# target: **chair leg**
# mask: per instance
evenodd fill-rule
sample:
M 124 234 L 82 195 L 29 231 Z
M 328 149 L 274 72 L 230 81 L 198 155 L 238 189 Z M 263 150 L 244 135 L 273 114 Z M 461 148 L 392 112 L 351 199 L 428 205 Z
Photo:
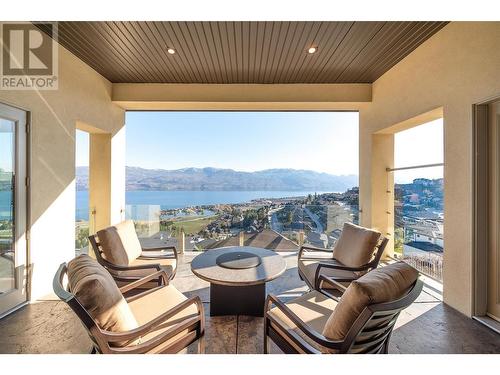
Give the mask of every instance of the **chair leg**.
M 198 340 L 198 354 L 205 354 L 205 335 L 202 335 Z
M 268 321 L 266 317 L 264 319 L 264 335 L 263 350 L 264 354 L 268 354 L 269 352 L 269 345 L 268 326 Z

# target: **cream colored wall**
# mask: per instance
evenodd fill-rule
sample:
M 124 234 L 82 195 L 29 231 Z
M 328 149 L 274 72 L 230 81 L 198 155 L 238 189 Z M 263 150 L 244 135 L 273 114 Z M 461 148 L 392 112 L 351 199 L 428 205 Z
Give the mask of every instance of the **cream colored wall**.
M 59 264 L 74 257 L 75 179 L 75 126 L 80 122 L 110 134 L 110 141 L 115 143 L 111 158 L 123 164 L 124 156 L 116 155 L 124 151 L 124 146 L 116 144 L 124 141 L 123 132 L 119 132 L 124 123 L 124 110 L 111 102 L 111 83 L 105 79 L 62 47 L 59 47 L 59 89 L 54 91 L 0 91 L 0 101 L 30 111 L 32 116 L 31 149 L 31 235 L 30 246 L 31 262 L 33 267 L 31 297 L 35 299 L 52 291 L 52 278 Z M 111 194 L 114 198 L 113 209 L 124 204 L 124 183 L 119 183 Z M 115 166 L 116 174 L 120 174 L 119 170 L 124 170 L 124 164 Z M 111 217 L 118 215 L 111 211 Z M 119 140 L 115 141 L 115 135 Z
M 284 109 L 335 109 L 340 107 L 352 109 L 352 103 L 366 103 L 371 101 L 372 93 L 371 84 L 166 84 L 114 83 L 113 88 L 113 101 L 126 109 L 157 110 L 175 109 L 182 110 L 252 110 L 267 109 L 271 110 Z
M 453 22 L 441 30 L 385 74 L 373 84 L 373 103 L 360 111 L 360 202 L 363 213 L 362 219 L 365 225 L 379 224 L 376 218 L 383 214 L 383 206 L 377 200 L 379 196 L 375 191 L 382 191 L 381 186 L 386 183 L 380 170 L 384 166 L 373 163 L 378 149 L 372 138 L 373 134 L 426 112 L 442 107 L 444 120 L 445 143 L 444 147 L 445 211 L 444 301 L 468 316 L 472 314 L 472 164 L 472 104 L 500 95 L 500 23 Z M 391 228 L 379 228 L 385 231 Z

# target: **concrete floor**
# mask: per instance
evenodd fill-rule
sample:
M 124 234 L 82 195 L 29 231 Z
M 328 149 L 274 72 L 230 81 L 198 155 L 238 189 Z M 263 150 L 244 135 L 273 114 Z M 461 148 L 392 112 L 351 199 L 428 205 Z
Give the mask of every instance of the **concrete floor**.
M 391 340 L 390 353 L 500 353 L 500 336 L 479 323 L 462 315 L 442 303 L 430 294 L 423 292 L 414 304 L 402 313 L 398 321 Z M 71 310 L 62 302 L 49 298 L 31 304 L 0 320 L 0 353 L 86 353 L 90 351 L 91 345 L 84 329 Z M 209 284 L 195 277 L 190 270 L 190 261 L 196 254 L 184 254 L 173 284 L 187 295 L 199 295 L 204 303 L 207 314 L 206 329 L 206 352 L 224 354 L 263 353 L 263 318 L 244 316 L 209 317 Z M 284 275 L 268 284 L 268 292 L 276 294 L 285 301 L 299 295 L 307 290 L 306 286 L 299 278 L 297 274 L 295 253 L 282 253 L 287 262 L 287 270 Z M 273 346 L 272 353 L 279 353 L 279 349 Z M 194 345 L 187 351 L 194 352 Z

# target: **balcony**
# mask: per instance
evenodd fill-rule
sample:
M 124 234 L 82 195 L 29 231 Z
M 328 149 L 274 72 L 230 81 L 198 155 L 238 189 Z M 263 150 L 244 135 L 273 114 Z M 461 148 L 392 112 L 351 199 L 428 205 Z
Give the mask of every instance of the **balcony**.
M 180 250 L 178 273 L 171 283 L 188 296 L 198 296 L 210 312 L 209 285 L 191 272 L 193 257 L 221 246 L 255 246 L 275 251 L 286 261 L 285 274 L 268 283 L 268 290 L 286 301 L 308 291 L 298 274 L 297 250 L 304 244 L 330 250 L 336 243 L 343 222 L 354 222 L 379 231 L 390 240 L 381 267 L 401 258 L 424 274 L 425 287 L 416 301 L 400 315 L 389 346 L 389 353 L 499 353 L 498 296 L 498 246 L 491 246 L 498 226 L 497 188 L 499 171 L 490 160 L 499 138 L 490 136 L 493 114 L 499 115 L 498 73 L 500 24 L 496 22 L 242 22 L 116 22 L 59 22 L 59 33 L 51 33 L 52 23 L 30 23 L 22 25 L 58 53 L 57 89 L 50 91 L 3 87 L 0 91 L 1 193 L 8 204 L 0 204 L 0 353 L 87 353 L 91 345 L 80 322 L 64 303 L 52 296 L 52 279 L 59 265 L 89 251 L 87 235 L 132 217 L 141 241 L 145 246 L 174 245 Z M 126 205 L 126 111 L 259 112 L 356 112 L 359 116 L 357 143 L 359 189 L 348 199 L 334 195 L 322 201 L 312 197 L 266 202 L 248 202 L 235 208 L 219 206 L 170 208 L 159 205 Z M 397 195 L 390 172 L 395 164 L 395 133 L 441 118 L 446 128 L 442 173 L 444 194 L 438 205 L 446 219 L 446 232 L 442 231 L 442 219 L 411 215 L 404 211 L 404 204 L 420 204 L 412 194 Z M 238 315 L 207 317 L 207 353 L 263 353 L 263 318 Z M 75 130 L 89 133 L 88 203 L 75 219 Z M 285 128 L 314 143 L 305 148 L 301 141 L 290 145 L 290 152 L 300 156 L 314 148 L 315 141 L 335 134 Z M 257 139 L 282 140 L 248 126 L 235 144 L 239 146 L 253 129 Z M 190 134 L 179 142 L 189 152 L 191 138 L 200 134 Z M 319 38 L 318 46 L 305 45 L 308 34 Z M 216 149 L 209 144 L 199 148 L 208 155 Z M 330 162 L 324 154 L 315 158 Z M 145 147 L 140 154 L 153 153 Z M 172 39 L 180 44 L 170 48 Z M 146 120 L 143 130 L 150 133 Z
M 172 284 L 187 296 L 199 296 L 204 304 L 206 313 L 206 353 L 219 354 L 258 354 L 263 352 L 263 318 L 241 315 L 211 317 L 208 313 L 210 308 L 209 283 L 195 276 L 190 269 L 191 260 L 202 252 L 223 246 L 254 246 L 266 248 L 278 252 L 286 261 L 286 270 L 283 275 L 267 284 L 267 293 L 273 293 L 286 302 L 308 291 L 308 287 L 297 274 L 297 252 L 301 243 L 330 250 L 337 240 L 344 221 L 357 221 L 359 216 L 358 205 L 346 203 L 342 195 L 332 195 L 329 202 L 323 200 L 323 204 L 314 204 L 308 197 L 237 204 L 230 208 L 223 206 L 188 207 L 180 209 L 164 209 L 159 205 L 126 205 L 125 218 L 134 220 L 140 241 L 145 247 L 174 246 L 181 250 L 180 265 Z M 493 353 L 500 351 L 500 344 L 495 334 L 477 322 L 469 320 L 442 302 L 442 297 L 433 280 L 429 278 L 420 296 L 399 318 L 391 340 L 390 353 Z M 6 340 L 0 339 L 0 351 L 6 353 L 86 353 L 90 351 L 91 343 L 74 313 L 54 296 L 31 305 L 19 312 L 13 314 L 0 322 L 0 331 Z M 83 219 L 77 223 L 77 229 L 86 232 L 89 222 Z M 259 220 L 248 220 L 257 212 L 266 212 Z M 273 344 L 270 353 L 281 354 L 280 348 Z M 197 353 L 194 344 L 183 353 Z M 26 324 L 28 328 L 20 332 L 19 327 Z M 422 271 L 426 265 L 414 264 Z M 92 210 L 89 215 L 81 215 L 92 218 Z M 408 263 L 412 259 L 404 258 Z
M 389 353 L 499 353 L 500 343 L 496 334 L 477 322 L 470 320 L 435 298 L 432 292 L 423 291 L 418 300 L 400 316 L 392 337 Z M 62 302 L 56 299 L 44 299 L 32 304 L 0 321 L 0 353 L 90 353 L 91 343 L 81 324 L 72 311 Z M 206 353 L 226 354 L 263 353 L 263 318 L 243 316 L 210 317 L 207 313 L 206 318 Z M 269 283 L 267 290 L 277 295 L 285 301 L 294 298 L 307 291 L 307 287 L 297 274 L 297 252 L 280 252 L 287 262 L 286 272 L 279 278 Z M 172 283 L 187 296 L 198 295 L 204 303 L 205 311 L 209 312 L 209 284 L 193 275 L 190 269 L 190 262 L 199 252 L 186 251 L 181 258 L 180 267 Z M 280 353 L 279 348 L 272 346 L 271 353 Z M 195 352 L 196 346 L 188 348 L 188 352 Z

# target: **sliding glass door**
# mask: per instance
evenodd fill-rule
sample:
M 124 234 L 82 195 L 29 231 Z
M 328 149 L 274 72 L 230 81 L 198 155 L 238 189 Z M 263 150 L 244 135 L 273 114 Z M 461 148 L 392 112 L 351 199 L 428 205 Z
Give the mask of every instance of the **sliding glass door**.
M 26 229 L 27 187 L 27 145 L 26 112 L 0 103 L 0 317 L 15 308 L 27 300 L 27 288 L 26 281 L 27 269 L 26 265 L 27 259 Z
M 499 233 L 500 217 L 500 101 L 488 105 L 489 121 L 489 131 L 488 135 L 489 145 L 489 158 L 488 162 L 489 170 L 489 176 L 488 203 L 489 211 L 488 216 L 489 224 L 488 233 L 489 237 L 487 259 L 487 268 L 486 272 L 487 276 L 487 315 L 500 322 L 500 237 Z

